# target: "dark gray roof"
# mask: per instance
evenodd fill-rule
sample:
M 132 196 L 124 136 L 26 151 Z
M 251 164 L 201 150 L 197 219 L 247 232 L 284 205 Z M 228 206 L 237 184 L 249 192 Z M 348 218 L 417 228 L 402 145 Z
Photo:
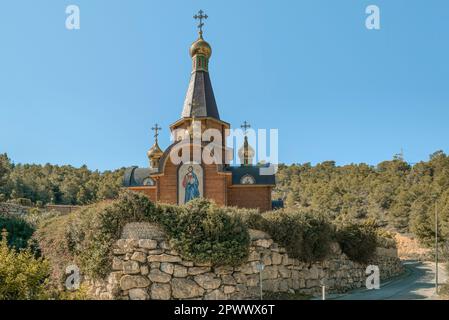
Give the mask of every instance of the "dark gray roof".
M 232 185 L 242 185 L 241 180 L 244 176 L 248 175 L 254 178 L 255 182 L 254 185 L 275 185 L 275 174 L 269 175 L 260 175 L 260 168 L 262 167 L 256 166 L 231 166 L 226 168 L 226 171 L 232 172 Z
M 284 201 L 281 199 L 277 199 L 279 200 L 272 200 L 272 209 L 275 210 L 281 209 L 284 208 Z
M 134 167 L 128 168 L 125 170 L 123 182 L 123 186 L 126 187 L 132 187 L 143 186 L 148 185 L 145 180 L 150 177 L 151 173 L 153 173 L 155 169 L 145 168 L 139 168 L 135 166 Z
M 197 71 L 192 73 L 184 104 L 182 115 L 181 118 L 202 117 L 211 117 L 219 120 L 220 118 L 210 78 L 208 72 L 202 71 Z

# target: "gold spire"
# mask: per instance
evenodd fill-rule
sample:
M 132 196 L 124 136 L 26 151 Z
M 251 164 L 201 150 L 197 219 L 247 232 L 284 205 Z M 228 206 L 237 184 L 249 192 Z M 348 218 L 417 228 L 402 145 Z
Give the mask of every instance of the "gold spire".
M 159 160 L 162 156 L 163 155 L 163 151 L 161 149 L 158 144 L 158 138 L 159 132 L 162 128 L 157 125 L 159 124 L 157 124 L 151 129 L 156 133 L 154 134 L 155 142 L 152 147 L 151 147 L 147 153 L 147 155 L 150 161 L 150 166 L 154 168 L 155 168 L 159 166 Z
M 249 166 L 252 165 L 253 160 L 255 153 L 254 149 L 249 145 L 247 134 L 247 130 L 252 127 L 250 125 L 246 120 L 241 127 L 244 131 L 244 136 L 245 134 L 244 141 L 244 145 L 239 149 L 238 154 L 240 159 L 241 165 L 245 166 Z
M 197 13 L 199 14 L 194 15 L 194 19 L 199 20 L 199 24 L 198 26 L 199 32 L 199 36 L 197 40 L 193 43 L 190 49 L 190 53 L 191 57 L 193 57 L 197 55 L 201 55 L 207 58 L 208 60 L 211 56 L 212 52 L 211 46 L 203 39 L 203 25 L 204 27 L 203 19 L 207 19 L 209 17 L 201 10 Z

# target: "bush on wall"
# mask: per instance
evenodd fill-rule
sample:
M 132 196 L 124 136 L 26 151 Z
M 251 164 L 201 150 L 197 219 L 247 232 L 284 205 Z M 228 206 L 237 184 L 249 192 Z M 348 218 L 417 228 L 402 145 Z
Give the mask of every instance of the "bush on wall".
M 350 222 L 338 227 L 336 236 L 342 250 L 351 260 L 362 263 L 367 263 L 375 254 L 378 243 L 378 238 L 377 229 L 374 223 L 370 221 L 361 224 Z
M 196 199 L 183 206 L 154 204 L 144 195 L 124 190 L 117 200 L 89 206 L 66 216 L 54 217 L 44 223 L 38 230 L 36 237 L 45 256 L 52 260 L 54 267 L 53 273 L 60 280 L 66 266 L 71 263 L 77 263 L 85 273 L 96 278 L 106 276 L 111 271 L 112 249 L 115 241 L 120 238 L 124 225 L 130 222 L 147 222 L 159 224 L 165 231 L 171 242 L 184 258 L 201 263 L 209 262 L 215 265 L 237 265 L 244 261 L 248 254 L 250 242 L 248 228 L 258 229 L 268 233 L 279 245 L 285 247 L 290 257 L 306 262 L 320 261 L 326 258 L 330 250 L 331 241 L 338 241 L 344 253 L 353 261 L 366 262 L 374 254 L 377 243 L 376 228 L 372 225 L 346 224 L 337 228 L 321 215 L 314 212 L 280 210 L 261 214 L 254 210 L 220 207 L 204 199 Z
M 330 249 L 330 245 L 333 238 L 333 226 L 321 215 L 308 212 L 279 210 L 260 215 L 251 211 L 246 215 L 245 220 L 249 227 L 254 229 L 258 229 L 268 233 L 274 240 L 286 249 L 289 256 L 307 262 L 319 261 L 325 259 Z
M 116 201 L 94 205 L 79 210 L 68 216 L 55 218 L 39 229 L 36 236 L 44 254 L 59 262 L 55 263 L 60 266 L 57 275 L 60 280 L 63 273 L 62 267 L 71 261 L 77 263 L 86 274 L 98 278 L 106 275 L 111 271 L 112 248 L 115 241 L 119 239 L 124 225 L 130 222 L 146 222 L 157 223 L 163 227 L 175 246 L 183 256 L 196 262 L 209 262 L 215 265 L 237 265 L 247 257 L 249 246 L 249 236 L 247 228 L 238 217 L 227 215 L 225 210 L 204 199 L 196 199 L 185 206 L 155 205 L 144 195 L 124 190 Z M 61 255 L 58 252 L 68 252 Z M 54 229 L 60 230 L 54 233 Z

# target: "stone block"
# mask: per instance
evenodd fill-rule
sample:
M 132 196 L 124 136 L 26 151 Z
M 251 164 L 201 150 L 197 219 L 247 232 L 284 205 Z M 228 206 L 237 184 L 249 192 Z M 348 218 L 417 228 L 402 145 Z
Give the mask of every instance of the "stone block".
M 231 294 L 235 292 L 236 290 L 235 286 L 233 286 L 225 285 L 223 288 L 224 295 L 225 294 Z
M 147 257 L 145 253 L 136 251 L 136 253 L 135 251 L 131 257 L 131 260 L 136 261 L 143 263 L 145 262 Z
M 197 275 L 205 273 L 210 271 L 211 268 L 209 267 L 192 267 L 188 268 L 188 275 Z
M 148 258 L 148 262 L 169 262 L 173 263 L 180 262 L 183 260 L 178 256 L 176 256 L 164 254 L 159 254 L 161 255 L 149 255 Z
M 228 285 L 236 285 L 237 283 L 237 282 L 232 275 L 223 275 L 221 276 L 222 282 L 223 284 Z
M 145 289 L 137 288 L 138 289 L 133 289 L 129 290 L 129 296 L 130 300 L 148 300 L 149 298 L 149 296 L 146 290 Z
M 145 249 L 151 250 L 156 249 L 158 244 L 156 240 L 148 239 L 140 239 L 138 243 L 138 246 Z
M 219 289 L 217 289 L 205 295 L 204 299 L 207 300 L 225 300 L 227 299 L 227 295 L 221 290 Z
M 147 278 L 142 276 L 138 276 L 124 275 L 120 280 L 120 288 L 123 290 L 127 290 L 135 288 L 142 288 L 146 287 L 150 285 L 150 280 Z
M 172 288 L 172 294 L 173 298 L 178 299 L 186 299 L 195 298 L 203 296 L 205 290 L 194 281 L 189 279 L 179 278 L 173 278 L 171 282 Z
M 136 261 L 126 261 L 124 262 L 123 263 L 123 272 L 126 274 L 136 274 L 140 273 L 140 267 L 138 262 Z
M 171 275 L 168 274 L 161 271 L 157 269 L 153 269 L 155 270 L 151 270 L 148 276 L 151 281 L 153 282 L 162 283 L 166 283 L 170 282 L 171 278 Z
M 194 280 L 203 288 L 207 290 L 211 290 L 219 288 L 221 284 L 221 280 L 220 278 L 216 278 L 214 274 L 212 273 L 207 273 L 203 274 L 194 276 Z
M 123 260 L 119 259 L 121 258 L 113 257 L 112 266 L 112 270 L 116 271 L 121 270 L 123 270 Z
M 164 262 L 165 263 L 161 263 L 160 270 L 168 274 L 172 275 L 174 272 L 174 265 L 172 263 L 168 263 Z
M 167 284 L 159 283 L 154 283 L 151 287 L 151 299 L 156 300 L 170 300 L 171 298 L 171 288 L 170 284 L 166 283 Z
M 274 265 L 278 265 L 282 263 L 282 255 L 276 252 L 273 252 L 272 255 L 272 264 Z
M 183 266 L 179 265 L 174 265 L 173 276 L 176 277 L 180 277 L 182 278 L 187 277 L 188 273 L 187 272 L 187 268 Z
M 273 240 L 269 239 L 262 239 L 258 240 L 252 241 L 253 245 L 264 248 L 270 248 L 273 242 Z

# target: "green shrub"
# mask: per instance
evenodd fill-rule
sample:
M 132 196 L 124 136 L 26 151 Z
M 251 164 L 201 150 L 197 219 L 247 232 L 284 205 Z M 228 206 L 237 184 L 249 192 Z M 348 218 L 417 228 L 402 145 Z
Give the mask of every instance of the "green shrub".
M 170 236 L 174 245 L 188 258 L 200 262 L 210 262 L 215 265 L 236 265 L 242 262 L 248 255 L 249 244 L 250 240 L 248 230 L 239 217 L 228 215 L 225 208 L 221 208 L 210 202 L 204 199 L 195 199 L 184 206 L 183 209 L 179 215 L 177 224 L 164 225 Z
M 6 229 L 7 233 L 11 235 L 8 240 L 8 245 L 16 248 L 17 249 L 21 249 L 26 247 L 35 230 L 34 226 L 28 222 L 21 216 L 15 215 L 5 214 L 0 216 L 0 230 Z
M 307 262 L 319 261 L 325 259 L 330 250 L 330 245 L 334 233 L 332 225 L 321 215 L 308 212 L 279 210 L 260 215 L 250 212 L 245 218 L 246 223 L 250 228 L 257 229 L 267 232 L 274 240 L 286 249 L 289 256 Z
M 22 250 L 18 251 L 13 248 L 9 248 L 7 244 L 7 233 L 4 231 L 0 245 L 0 300 L 15 300 L 38 299 L 44 299 L 48 298 L 47 292 L 47 288 L 49 281 L 50 268 L 48 262 L 40 258 L 36 258 L 30 250 Z
M 377 231 L 375 226 L 373 223 L 369 222 L 361 224 L 350 222 L 338 227 L 337 234 L 337 239 L 343 252 L 352 260 L 357 262 L 366 263 L 374 256 L 378 245 L 377 236 Z
M 36 232 L 35 233 L 34 238 L 37 243 L 42 254 L 45 258 L 51 262 L 51 278 L 55 281 L 53 283 L 56 287 L 60 287 L 65 274 L 65 270 L 68 265 L 73 264 L 75 260 L 73 254 L 68 246 L 69 242 L 67 231 L 68 231 L 68 226 L 73 217 L 66 215 L 56 215 L 45 220 L 40 223 Z
M 377 242 L 377 246 L 384 248 L 397 248 L 397 243 L 395 238 L 394 233 L 393 233 L 380 228 L 376 230 Z
M 164 229 L 174 245 L 183 256 L 196 262 L 210 262 L 215 265 L 229 265 L 238 264 L 247 256 L 249 248 L 249 235 L 246 227 L 240 218 L 227 214 L 225 208 L 220 208 L 214 204 L 204 199 L 197 199 L 184 206 L 159 205 L 155 206 L 145 195 L 124 190 L 116 201 L 105 202 L 87 207 L 66 216 L 56 217 L 40 227 L 36 235 L 43 253 L 46 257 L 55 262 L 56 268 L 55 276 L 61 281 L 65 266 L 72 262 L 78 264 L 85 273 L 96 278 L 103 277 L 111 271 L 112 251 L 113 244 L 120 236 L 124 225 L 130 222 L 146 222 L 157 223 Z

